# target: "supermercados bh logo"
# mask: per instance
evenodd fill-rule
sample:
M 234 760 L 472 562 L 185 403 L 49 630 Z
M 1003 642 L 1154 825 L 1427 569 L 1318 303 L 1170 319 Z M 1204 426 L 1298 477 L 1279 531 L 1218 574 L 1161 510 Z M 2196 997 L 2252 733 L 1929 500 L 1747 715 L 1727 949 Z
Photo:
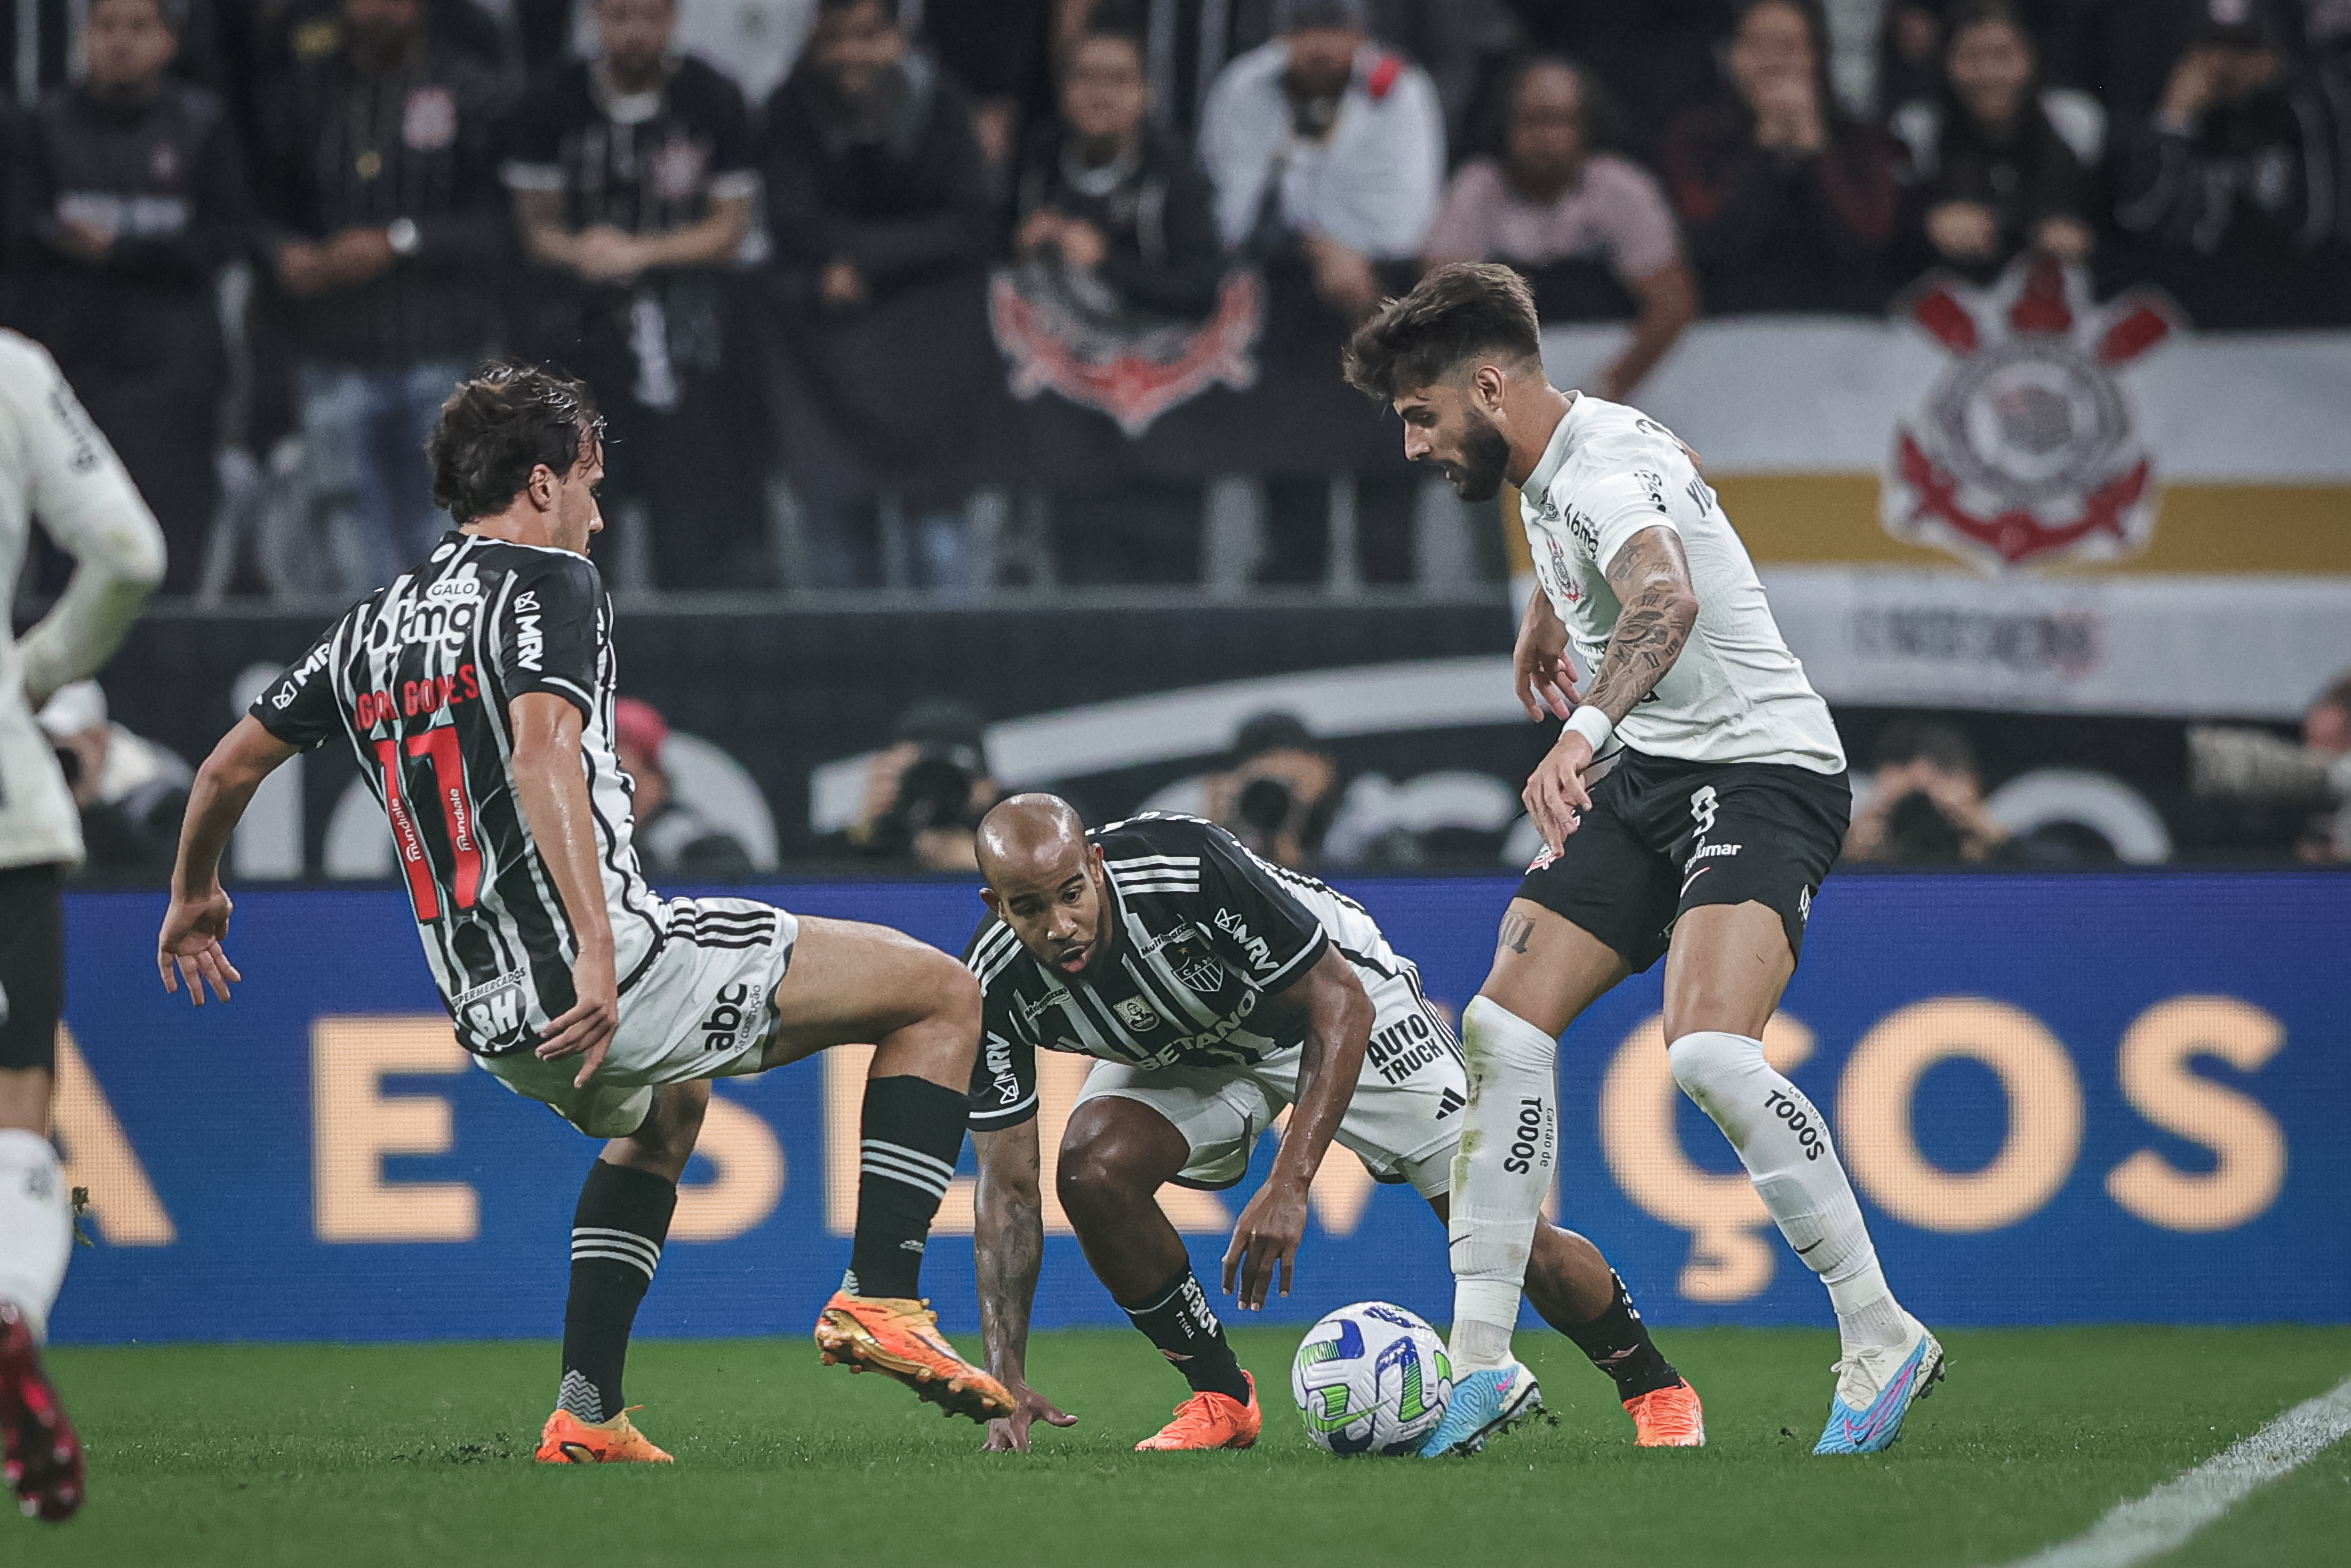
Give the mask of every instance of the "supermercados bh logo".
M 1140 438 L 1159 416 L 1218 384 L 1243 392 L 1255 384 L 1258 371 L 1253 353 L 1261 322 L 1261 289 L 1254 274 L 1236 270 L 1223 281 L 1214 310 L 1204 322 L 1184 321 L 1134 309 L 1092 276 L 1054 264 L 1031 262 L 997 271 L 990 286 L 990 321 L 995 340 L 1009 362 L 1011 392 L 1025 402 L 1050 389 L 1071 402 L 1108 414 L 1129 439 Z
M 2091 307 L 2083 278 L 2043 258 L 2019 264 L 1986 290 L 1933 279 L 1910 297 L 1908 315 L 1952 356 L 1915 420 L 1897 427 L 1882 503 L 1883 526 L 1898 539 L 1942 548 L 1972 561 L 2009 567 L 2053 559 L 2112 560 L 2138 553 L 2152 536 L 2158 499 L 2154 466 L 2137 433 L 2125 382 L 2131 367 L 2178 328 L 2169 307 L 2157 296 L 2129 296 L 2101 310 Z

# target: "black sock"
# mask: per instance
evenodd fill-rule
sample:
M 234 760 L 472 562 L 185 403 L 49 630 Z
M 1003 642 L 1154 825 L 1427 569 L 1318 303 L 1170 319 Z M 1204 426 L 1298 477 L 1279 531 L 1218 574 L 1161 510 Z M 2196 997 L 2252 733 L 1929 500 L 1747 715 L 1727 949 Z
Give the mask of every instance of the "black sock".
M 851 1263 L 843 1289 L 864 1296 L 910 1298 L 919 1295 L 919 1273 L 929 1228 L 952 1177 L 968 1120 L 968 1095 L 916 1077 L 896 1076 L 869 1080 L 863 1102 L 860 1182 Z
M 1608 1307 L 1596 1317 L 1581 1325 L 1554 1324 L 1617 1383 L 1620 1399 L 1627 1400 L 1680 1382 L 1680 1375 L 1656 1348 L 1620 1277 L 1611 1272 L 1616 1294 Z
M 1246 1404 L 1251 1392 L 1220 1323 L 1189 1266 L 1143 1306 L 1121 1305 L 1134 1324 L 1184 1376 L 1195 1392 L 1218 1392 Z
M 677 1201 L 677 1185 L 651 1173 L 597 1160 L 585 1180 L 575 1212 L 570 1288 L 566 1311 L 559 1407 L 591 1423 L 609 1419 L 624 1409 L 622 1378 L 633 1319 L 652 1279 Z

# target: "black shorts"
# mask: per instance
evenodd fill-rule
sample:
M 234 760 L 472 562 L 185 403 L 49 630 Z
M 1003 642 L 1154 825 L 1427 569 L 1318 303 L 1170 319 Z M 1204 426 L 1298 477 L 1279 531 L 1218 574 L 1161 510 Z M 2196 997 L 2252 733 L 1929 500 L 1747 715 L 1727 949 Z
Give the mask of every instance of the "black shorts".
M 1850 818 L 1851 796 L 1847 774 L 1826 775 L 1792 765 L 1696 763 L 1653 757 L 1626 749 L 1614 769 L 1591 789 L 1592 808 L 1555 856 L 1547 848 L 1528 870 L 1517 895 L 1556 912 L 1615 950 L 1634 972 L 1646 971 L 1665 953 L 1680 913 L 1696 906 L 1760 902 L 1780 914 L 1793 955 L 1799 958 L 1812 897 L 1840 854 Z
M 46 864 L 0 870 L 0 1069 L 42 1068 L 54 1071 L 56 1034 L 64 1001 L 64 933 L 60 866 Z

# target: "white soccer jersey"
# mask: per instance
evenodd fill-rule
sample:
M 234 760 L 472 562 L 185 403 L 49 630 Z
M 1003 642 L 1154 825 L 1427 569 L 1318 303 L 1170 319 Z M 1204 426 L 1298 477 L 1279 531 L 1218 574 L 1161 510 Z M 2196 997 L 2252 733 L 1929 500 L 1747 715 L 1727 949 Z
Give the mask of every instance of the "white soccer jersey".
M 1677 661 L 1616 729 L 1625 746 L 1647 755 L 1698 762 L 1791 764 L 1831 775 L 1847 766 L 1832 717 L 1781 637 L 1744 544 L 1673 433 L 1630 407 L 1578 395 L 1522 490 L 1521 512 L 1541 586 L 1566 625 L 1577 670 L 1587 684 L 1600 663 L 1622 608 L 1605 572 L 1628 540 L 1649 527 L 1669 526 L 1681 537 L 1700 607 L 1695 627 Z
M 27 688 L 42 696 L 92 673 L 110 654 L 165 568 L 164 543 L 159 528 L 118 460 L 45 350 L 13 332 L 0 330 L 0 605 L 12 604 L 34 521 L 79 563 L 73 580 L 49 614 L 19 642 L 0 634 L 0 869 L 51 863 L 79 864 L 83 854 L 79 817 L 49 741 L 36 724 Z

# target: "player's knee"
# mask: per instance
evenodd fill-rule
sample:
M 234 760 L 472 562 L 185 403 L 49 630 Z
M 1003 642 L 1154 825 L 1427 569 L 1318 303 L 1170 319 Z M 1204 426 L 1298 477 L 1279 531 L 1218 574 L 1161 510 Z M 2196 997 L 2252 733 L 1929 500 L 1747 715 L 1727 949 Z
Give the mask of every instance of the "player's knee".
M 1056 1179 L 1057 1193 L 1063 1208 L 1075 1224 L 1083 1226 L 1089 1218 L 1117 1211 L 1132 1198 L 1131 1162 L 1126 1159 L 1113 1137 L 1098 1137 L 1065 1144 L 1060 1152 Z
M 1702 1106 L 1736 1079 L 1761 1064 L 1761 1048 L 1751 1039 L 1714 1031 L 1698 1031 L 1679 1038 L 1668 1047 L 1669 1060 L 1676 1083 L 1691 1099 Z
M 938 963 L 931 965 L 925 980 L 933 1005 L 933 1016 L 952 1028 L 959 1037 L 967 1036 L 976 1042 L 981 1025 L 984 995 L 976 976 L 958 960 L 940 954 Z

